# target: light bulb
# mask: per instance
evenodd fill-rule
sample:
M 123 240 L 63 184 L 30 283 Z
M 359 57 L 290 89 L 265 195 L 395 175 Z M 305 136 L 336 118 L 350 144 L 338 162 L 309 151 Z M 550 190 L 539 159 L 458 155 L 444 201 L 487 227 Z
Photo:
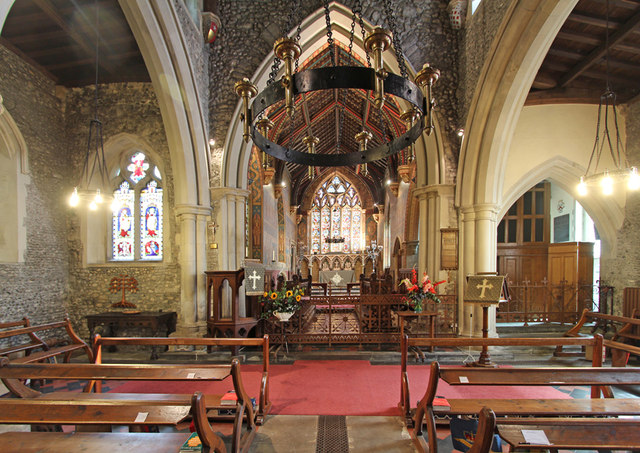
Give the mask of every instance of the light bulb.
M 586 196 L 588 192 L 587 185 L 584 181 L 584 177 L 580 177 L 580 181 L 577 187 L 577 191 L 579 196 Z
M 607 171 L 605 173 L 600 183 L 602 189 L 602 193 L 605 195 L 611 195 L 613 192 L 613 180 Z
M 632 167 L 631 169 L 631 173 L 629 174 L 628 183 L 628 189 L 631 190 L 638 190 L 640 187 L 640 175 L 639 175 L 636 167 Z
M 95 203 L 97 204 L 101 204 L 103 201 L 103 197 L 102 197 L 100 189 L 97 189 L 96 194 L 94 198 Z
M 97 210 L 98 206 L 95 200 L 95 199 L 91 201 L 89 205 L 89 210 L 93 211 Z
M 78 206 L 79 202 L 79 196 L 78 192 L 77 187 L 75 187 L 69 199 L 69 203 L 71 207 L 75 207 Z

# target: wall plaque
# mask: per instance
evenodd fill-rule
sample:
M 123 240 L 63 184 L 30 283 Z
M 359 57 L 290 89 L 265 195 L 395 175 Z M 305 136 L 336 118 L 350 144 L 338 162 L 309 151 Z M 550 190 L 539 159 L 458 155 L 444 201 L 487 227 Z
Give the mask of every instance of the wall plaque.
M 441 229 L 441 270 L 458 270 L 458 229 Z

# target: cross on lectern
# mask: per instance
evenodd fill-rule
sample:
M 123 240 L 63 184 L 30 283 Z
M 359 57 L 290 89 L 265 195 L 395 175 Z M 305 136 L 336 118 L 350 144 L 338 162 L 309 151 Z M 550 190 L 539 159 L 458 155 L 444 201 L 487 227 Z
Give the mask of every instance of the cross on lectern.
M 482 299 L 486 298 L 485 297 L 485 290 L 488 289 L 492 289 L 493 287 L 493 285 L 487 282 L 489 281 L 486 278 L 482 280 L 482 285 L 476 285 L 477 290 L 478 289 L 481 289 L 481 293 L 479 297 Z
M 254 269 L 252 274 L 248 277 L 251 281 L 252 279 L 252 289 L 254 290 L 258 289 L 256 287 L 256 282 L 262 280 L 262 277 L 257 273 L 255 269 Z

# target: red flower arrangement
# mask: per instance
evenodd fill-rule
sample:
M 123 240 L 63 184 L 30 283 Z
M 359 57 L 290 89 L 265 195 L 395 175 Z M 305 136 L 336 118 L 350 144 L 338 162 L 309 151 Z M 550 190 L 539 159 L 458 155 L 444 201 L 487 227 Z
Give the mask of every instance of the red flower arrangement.
M 442 303 L 436 292 L 436 286 L 447 281 L 443 280 L 435 283 L 432 283 L 426 272 L 423 275 L 422 281 L 420 286 L 418 285 L 416 269 L 413 269 L 411 280 L 407 279 L 403 279 L 400 283 L 405 285 L 407 292 L 406 296 L 403 300 L 407 306 L 416 312 L 421 312 L 423 309 L 423 299 L 429 299 L 436 303 Z

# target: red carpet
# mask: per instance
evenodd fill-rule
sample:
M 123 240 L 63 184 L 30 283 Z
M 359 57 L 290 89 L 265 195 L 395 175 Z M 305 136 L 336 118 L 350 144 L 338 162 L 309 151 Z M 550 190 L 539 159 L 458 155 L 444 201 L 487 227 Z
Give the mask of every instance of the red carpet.
M 273 404 L 271 414 L 294 415 L 400 415 L 397 406 L 400 396 L 400 365 L 371 365 L 368 361 L 336 360 L 326 361 L 297 361 L 292 365 L 270 365 L 270 398 Z M 438 395 L 450 398 L 544 398 L 571 399 L 569 395 L 550 387 L 518 386 L 514 387 L 496 386 L 451 386 L 440 380 Z M 231 378 L 213 383 L 157 382 L 127 382 L 112 388 L 111 392 L 132 393 L 192 393 L 197 390 L 207 393 L 222 393 L 232 388 Z M 422 397 L 428 380 L 429 367 L 425 365 L 408 365 L 412 407 Z M 242 365 L 243 384 L 250 396 L 257 398 L 261 373 L 260 365 Z

